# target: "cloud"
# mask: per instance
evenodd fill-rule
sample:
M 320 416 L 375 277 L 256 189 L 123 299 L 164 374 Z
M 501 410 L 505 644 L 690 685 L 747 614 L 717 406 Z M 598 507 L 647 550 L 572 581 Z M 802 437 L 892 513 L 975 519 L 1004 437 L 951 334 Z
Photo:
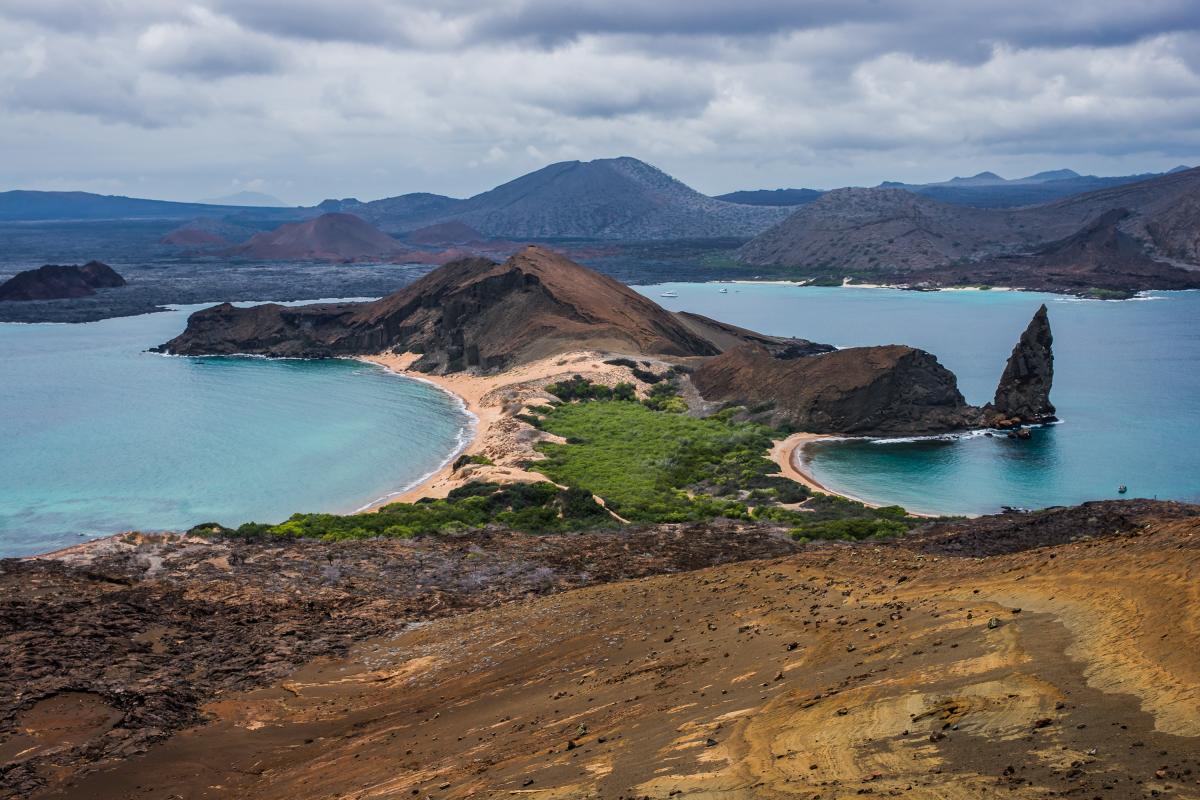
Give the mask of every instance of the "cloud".
M 628 154 L 644 158 L 713 193 L 760 184 L 829 186 L 886 179 L 927 180 L 984 169 L 1027 173 L 1055 166 L 1117 175 L 1200 160 L 1200 10 L 1193 0 L 1070 0 L 1061 3 L 1027 0 L 838 0 L 720 0 L 491 0 L 135 0 L 4 0 L 0 6 L 0 148 L 16 153 L 11 180 L 63 179 L 70 163 L 82 181 L 110 179 L 119 169 L 145 176 L 147 191 L 195 197 L 217 194 L 235 177 L 259 176 L 271 186 L 295 180 L 293 194 L 379 196 L 420 189 L 467 195 L 553 160 Z
M 146 65 L 164 72 L 211 78 L 218 78 L 236 75 L 273 73 L 282 68 L 284 60 L 283 49 L 267 36 L 244 31 L 233 21 L 201 8 L 192 8 L 186 21 L 157 23 L 148 27 L 139 35 L 136 46 Z

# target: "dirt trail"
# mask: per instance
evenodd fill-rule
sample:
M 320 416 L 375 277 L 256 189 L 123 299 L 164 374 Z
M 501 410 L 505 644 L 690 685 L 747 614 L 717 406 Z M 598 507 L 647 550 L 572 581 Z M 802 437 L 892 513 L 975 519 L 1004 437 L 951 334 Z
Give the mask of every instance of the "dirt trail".
M 417 629 L 356 645 L 347 657 L 313 662 L 266 689 L 224 696 L 204 709 L 215 720 L 53 796 L 80 798 L 467 798 L 839 798 L 868 794 L 922 798 L 1200 797 L 1200 523 L 1185 519 L 1144 522 L 1122 534 L 983 558 L 943 555 L 933 537 L 895 545 L 824 545 L 790 556 L 584 588 L 437 620 Z

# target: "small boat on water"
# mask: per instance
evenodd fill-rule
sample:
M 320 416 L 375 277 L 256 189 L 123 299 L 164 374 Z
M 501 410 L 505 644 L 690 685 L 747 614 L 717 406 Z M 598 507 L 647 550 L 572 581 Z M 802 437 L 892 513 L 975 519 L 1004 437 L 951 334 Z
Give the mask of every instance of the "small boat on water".
M 661 294 L 661 297 L 666 297 L 671 298 L 678 297 L 678 293 L 671 291 L 666 291 Z
M 719 293 L 728 293 L 728 289 L 726 288 L 721 288 L 719 291 Z
M 1125 485 L 1120 485 L 1117 490 L 1119 494 L 1123 494 L 1127 493 L 1127 486 Z

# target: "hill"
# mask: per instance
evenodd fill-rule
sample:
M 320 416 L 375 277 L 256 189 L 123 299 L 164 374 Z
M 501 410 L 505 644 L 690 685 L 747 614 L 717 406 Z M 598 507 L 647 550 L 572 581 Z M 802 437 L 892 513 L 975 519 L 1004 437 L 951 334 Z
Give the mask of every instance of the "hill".
M 257 232 L 255 229 L 211 217 L 199 217 L 173 229 L 160 238 L 160 243 L 185 248 L 200 250 L 224 249 L 246 241 Z
M 93 296 L 99 288 L 113 288 L 125 286 L 127 282 L 109 266 L 97 261 L 92 261 L 82 266 L 45 265 L 37 269 L 21 272 L 0 284 L 0 301 L 23 301 L 73 298 Z
M 186 332 L 161 347 L 166 352 L 181 354 L 257 353 L 266 355 L 315 357 L 377 353 L 396 348 L 423 354 L 415 368 L 441 373 L 471 368 L 492 371 L 560 352 L 581 349 L 684 356 L 716 354 L 717 348 L 653 302 L 620 283 L 541 248 L 529 247 L 500 264 L 481 258 L 465 259 L 445 265 L 397 293 L 373 302 L 284 307 L 273 304 L 240 309 L 226 303 L 191 315 Z
M 1193 277 L 1176 266 L 1200 266 L 1200 169 L 1189 169 L 1126 185 L 1086 193 L 1043 205 L 1017 209 L 987 209 L 950 205 L 897 188 L 838 189 L 803 207 L 787 219 L 740 248 L 739 258 L 749 264 L 795 267 L 816 274 L 871 276 L 892 281 L 927 281 L 938 286 L 959 283 L 994 283 L 1060 290 L 1078 289 L 1078 280 L 1062 281 L 1037 268 L 1052 243 L 1087 234 L 1107 219 L 1123 235 L 1120 258 L 1106 254 L 1103 269 L 1092 265 L 1075 273 L 1091 273 L 1095 286 L 1119 289 L 1177 288 L 1192 284 Z M 1116 222 L 1105 215 L 1118 209 L 1124 212 Z M 1148 259 L 1166 263 L 1148 269 Z M 1093 261 L 1104 251 L 1092 249 Z M 1134 269 L 1135 250 L 1141 250 Z
M 463 201 L 429 194 L 406 195 L 366 203 L 332 201 L 341 210 L 352 211 L 391 233 L 404 233 L 436 223 L 458 221 L 489 236 L 527 240 L 570 238 L 628 241 L 752 236 L 787 216 L 787 209 L 729 203 L 705 196 L 650 165 L 630 157 L 555 163 Z
M 275 260 L 349 260 L 391 257 L 405 250 L 400 242 L 375 228 L 356 215 L 344 213 L 327 213 L 306 222 L 287 223 L 271 231 L 256 234 L 243 244 L 228 251 L 229 254 L 247 258 Z

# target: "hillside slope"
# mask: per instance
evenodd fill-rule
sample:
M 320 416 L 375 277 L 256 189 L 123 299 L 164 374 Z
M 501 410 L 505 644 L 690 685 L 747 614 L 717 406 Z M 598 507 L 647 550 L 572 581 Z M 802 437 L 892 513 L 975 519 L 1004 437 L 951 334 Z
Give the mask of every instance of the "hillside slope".
M 228 254 L 247 258 L 276 260 L 295 259 L 351 260 L 362 258 L 379 258 L 394 255 L 405 250 L 403 244 L 375 228 L 356 215 L 344 213 L 327 213 L 306 222 L 287 223 L 274 230 L 256 234 L 243 244 L 228 251 Z
M 575 161 L 555 163 L 463 201 L 434 195 L 408 195 L 364 203 L 338 203 L 338 208 L 358 214 L 388 232 L 401 233 L 442 222 L 457 221 L 490 236 L 520 239 L 578 238 L 627 241 L 696 238 L 751 237 L 787 216 L 789 209 L 735 204 L 707 197 L 650 165 L 633 158 L 624 157 L 583 162 Z
M 1086 265 L 1073 271 L 1097 273 L 1095 286 L 1105 287 L 1105 273 L 1117 282 L 1133 268 L 1131 282 L 1138 288 L 1180 288 L 1177 283 L 1191 280 L 1167 268 L 1174 266 L 1200 267 L 1200 167 L 1126 185 L 1082 194 L 1049 204 L 1017 209 L 988 209 L 949 205 L 896 188 L 842 189 L 828 193 L 741 247 L 738 258 L 749 264 L 800 268 L 816 273 L 870 275 L 899 281 L 907 277 L 943 284 L 965 281 L 1007 283 L 1000 274 L 995 281 L 979 281 L 979 265 L 986 262 L 995 272 L 997 258 L 1007 258 L 1014 285 L 1023 286 L 1021 272 L 1038 273 L 1039 262 L 1022 263 L 1020 259 L 1045 255 L 1048 244 L 1094 234 L 1097 226 L 1111 225 L 1122 235 L 1119 258 L 1109 258 L 1105 268 Z M 1149 259 L 1165 262 L 1162 269 L 1145 269 Z M 1040 288 L 1059 288 L 1045 280 Z M 1118 220 L 1106 215 L 1122 211 Z
M 320 356 L 371 354 L 396 349 L 423 353 L 415 368 L 442 373 L 469 368 L 490 371 L 559 352 L 581 349 L 614 350 L 618 352 L 691 356 L 716 354 L 717 348 L 656 304 L 622 284 L 542 248 L 530 246 L 501 264 L 478 258 L 452 262 L 398 292 L 375 302 L 284 307 L 273 304 L 240 309 L 226 303 L 191 315 L 186 332 L 162 347 L 168 352 L 183 354 L 258 353 L 277 356 Z
M 229 670 L 200 628 L 214 613 L 241 624 L 220 626 L 221 636 L 249 639 L 246 671 L 318 648 L 320 632 L 337 642 L 338 627 L 444 603 L 443 618 L 355 645 L 345 656 L 317 660 L 253 692 L 226 691 L 204 707 L 208 723 L 132 758 L 103 735 L 115 715 L 97 694 L 81 712 L 21 716 L 33 754 L 51 732 L 63 730 L 114 755 L 90 776 L 61 767 L 44 796 L 73 798 L 165 796 L 291 800 L 298 797 L 726 798 L 731 799 L 896 796 L 933 800 L 1088 798 L 1200 797 L 1200 665 L 1200 532 L 1194 507 L 1133 501 L 942 524 L 900 542 L 815 545 L 793 555 L 623 581 L 483 608 L 469 596 L 528 581 L 542 550 L 546 580 L 569 588 L 594 567 L 610 575 L 618 559 L 649 561 L 655 552 L 713 546 L 703 526 L 674 527 L 604 551 L 588 539 L 585 559 L 552 553 L 556 543 L 448 541 L 440 554 L 425 542 L 407 543 L 408 558 L 375 542 L 248 545 L 232 541 L 145 550 L 159 575 L 95 589 L 81 571 L 43 569 L 41 604 L 64 604 L 98 591 L 129 633 L 187 656 L 186 666 L 160 656 L 159 686 L 186 667 L 227 687 Z M 170 615 L 147 620 L 144 597 L 184 574 L 192 591 L 159 594 Z M 49 625 L 83 624 L 93 637 L 106 630 L 77 610 L 67 622 L 48 612 Z M 309 603 L 259 601 L 312 586 Z M 354 579 L 320 583 L 320 570 L 332 564 Z M 431 588 L 412 597 L 394 596 L 415 580 Z M 90 672 L 62 655 L 80 686 Z M 133 653 L 121 663 L 141 664 L 155 657 Z M 727 530 L 731 547 L 752 533 Z M 125 673 L 109 669 L 104 680 L 117 683 Z M 355 606 L 355 590 L 372 598 Z

